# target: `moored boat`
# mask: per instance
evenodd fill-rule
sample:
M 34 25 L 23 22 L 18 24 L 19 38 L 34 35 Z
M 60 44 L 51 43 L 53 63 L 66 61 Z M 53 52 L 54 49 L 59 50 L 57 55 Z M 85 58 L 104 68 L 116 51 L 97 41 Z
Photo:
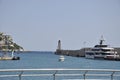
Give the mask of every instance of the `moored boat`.
M 14 56 L 14 51 L 11 52 L 13 53 L 9 52 L 4 52 L 0 51 L 1 56 L 0 54 L 0 60 L 20 60 L 20 57 Z
M 0 32 L 0 60 L 19 60 L 20 58 L 21 57 L 17 57 L 14 55 L 14 51 L 17 51 L 23 49 L 22 47 L 13 42 L 13 40 L 11 36 L 10 35 L 6 35 L 6 34 Z

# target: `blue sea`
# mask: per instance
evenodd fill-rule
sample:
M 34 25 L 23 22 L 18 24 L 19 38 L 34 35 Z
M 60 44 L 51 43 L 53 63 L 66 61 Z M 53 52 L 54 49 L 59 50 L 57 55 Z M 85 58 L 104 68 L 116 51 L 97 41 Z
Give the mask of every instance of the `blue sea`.
M 120 61 L 116 61 L 102 60 L 98 60 L 86 59 L 83 57 L 79 57 L 63 56 L 65 57 L 65 61 L 61 62 L 58 61 L 60 60 L 58 60 L 60 56 L 61 55 L 55 55 L 54 52 L 34 52 L 36 51 L 32 52 L 18 53 L 15 54 L 15 55 L 20 57 L 20 60 L 1 60 L 0 63 L 0 69 L 36 69 L 51 68 L 72 68 L 77 69 L 75 68 L 80 69 L 120 69 Z M 53 80 L 52 78 L 49 78 L 45 79 L 47 78 L 35 77 L 24 77 L 20 80 Z M 0 80 L 19 80 L 18 78 L 0 78 Z M 114 80 L 120 80 L 120 77 L 119 77 Z M 62 79 L 57 79 L 60 80 L 64 80 Z M 78 79 L 77 77 L 74 79 Z M 0 74 L 2 74 L 1 72 Z

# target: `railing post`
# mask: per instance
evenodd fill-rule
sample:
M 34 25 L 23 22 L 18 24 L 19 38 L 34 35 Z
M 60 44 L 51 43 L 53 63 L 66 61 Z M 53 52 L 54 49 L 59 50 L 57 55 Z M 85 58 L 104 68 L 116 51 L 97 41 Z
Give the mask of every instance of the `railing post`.
M 112 72 L 111 76 L 111 80 L 113 80 L 113 76 L 115 73 L 116 72 Z
M 83 73 L 84 79 L 85 80 L 86 79 L 86 75 L 88 71 L 85 71 L 84 75 Z
M 19 80 L 21 80 L 21 77 L 23 73 L 23 71 L 21 71 L 21 73 L 19 75 Z
M 59 71 L 56 71 L 53 75 L 53 80 L 55 80 L 56 76 L 56 73 Z

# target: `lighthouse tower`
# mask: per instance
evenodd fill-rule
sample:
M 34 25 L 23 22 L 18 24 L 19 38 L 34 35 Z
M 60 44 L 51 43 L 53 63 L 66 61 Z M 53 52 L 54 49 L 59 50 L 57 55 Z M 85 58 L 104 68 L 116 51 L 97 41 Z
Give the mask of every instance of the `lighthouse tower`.
M 61 41 L 59 40 L 58 42 L 58 46 L 57 50 L 61 50 Z

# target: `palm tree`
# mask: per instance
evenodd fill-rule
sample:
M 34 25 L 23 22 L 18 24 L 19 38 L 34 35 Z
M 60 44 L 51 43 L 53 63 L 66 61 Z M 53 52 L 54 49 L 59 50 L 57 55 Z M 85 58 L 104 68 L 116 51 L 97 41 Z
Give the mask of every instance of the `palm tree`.
M 3 39 L 3 34 L 4 33 L 0 32 L 0 41 L 4 40 Z
M 2 42 L 4 39 L 4 37 L 2 32 L 0 32 L 0 50 L 3 50 L 3 44 L 2 46 L 3 42 Z

